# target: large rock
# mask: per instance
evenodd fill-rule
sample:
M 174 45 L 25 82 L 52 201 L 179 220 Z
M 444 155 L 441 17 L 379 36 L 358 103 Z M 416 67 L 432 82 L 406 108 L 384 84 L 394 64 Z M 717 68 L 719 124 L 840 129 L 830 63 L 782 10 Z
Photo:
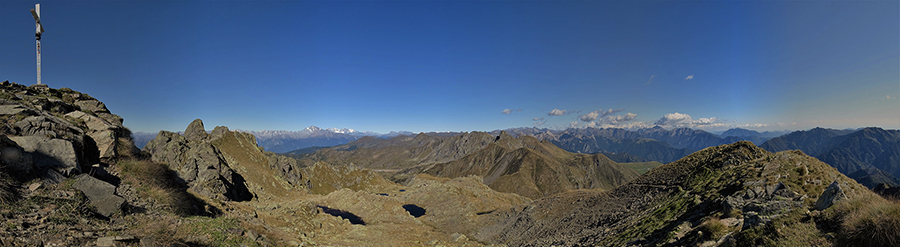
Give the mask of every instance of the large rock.
M 34 115 L 33 111 L 21 105 L 17 104 L 14 104 L 10 105 L 0 105 L 0 115 L 16 115 L 22 113 L 29 115 Z
M 160 131 L 156 138 L 150 141 L 143 150 L 151 154 L 151 160 L 158 162 L 165 163 L 183 179 L 193 191 L 214 199 L 227 200 L 247 200 L 252 197 L 246 187 L 242 178 L 230 168 L 224 156 L 210 141 L 201 121 L 198 119 L 191 123 L 186 130 L 184 136 L 168 131 Z M 218 132 L 228 131 L 225 129 Z
M 16 143 L 18 146 L 22 147 L 23 151 L 30 153 L 37 169 L 43 169 L 50 168 L 68 176 L 80 173 L 81 169 L 78 161 L 76 152 L 71 142 L 61 139 L 50 138 L 45 136 L 10 136 L 9 139 Z
M 106 107 L 105 104 L 95 99 L 90 99 L 88 100 L 78 100 L 74 102 L 76 106 L 77 106 L 83 111 L 89 111 L 95 113 L 109 113 L 109 111 Z
M 26 173 L 31 172 L 34 166 L 32 155 L 23 149 L 15 142 L 4 136 L 0 136 L 0 159 L 7 168 L 13 171 Z
M 84 134 L 84 131 L 68 122 L 56 117 L 48 115 L 46 116 L 42 115 L 40 116 L 34 116 L 28 117 L 15 123 L 16 133 L 10 133 L 13 134 L 23 136 L 48 136 L 56 138 L 68 138 L 76 136 L 80 136 Z
M 105 120 L 95 116 L 93 116 L 81 111 L 75 111 L 64 115 L 67 117 L 82 120 L 88 128 L 88 132 L 87 135 L 91 137 L 95 143 L 100 153 L 100 158 L 111 158 L 117 155 L 116 150 L 118 135 L 122 128 L 123 127 L 112 124 Z
M 203 123 L 201 119 L 194 119 L 188 126 L 185 131 L 184 137 L 191 141 L 202 141 L 206 140 L 209 135 L 205 130 Z
M 99 214 L 108 217 L 120 210 L 122 205 L 125 201 L 125 199 L 119 196 L 115 195 L 115 191 L 116 187 L 108 183 L 85 174 L 77 177 L 73 187 L 81 191 L 90 199 L 91 203 L 96 209 Z
M 827 209 L 839 201 L 846 197 L 841 187 L 836 180 L 829 185 L 822 194 L 817 200 L 815 204 L 816 209 L 821 210 Z

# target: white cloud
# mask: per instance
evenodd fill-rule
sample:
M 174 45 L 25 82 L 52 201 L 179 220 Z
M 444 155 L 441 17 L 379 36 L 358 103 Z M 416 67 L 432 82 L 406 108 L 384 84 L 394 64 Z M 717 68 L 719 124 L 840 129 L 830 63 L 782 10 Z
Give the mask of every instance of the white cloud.
M 567 110 L 554 109 L 547 114 L 550 116 L 560 116 L 566 114 Z
M 542 125 L 546 123 L 547 122 L 535 122 L 534 125 L 534 127 L 537 127 Z
M 512 113 L 515 110 L 510 109 L 506 108 L 508 109 L 504 109 L 501 113 L 503 114 L 507 114 L 507 115 Z
M 685 80 L 692 80 L 694 76 L 695 75 L 690 75 L 686 77 Z
M 544 120 L 544 117 L 539 117 L 541 118 L 533 118 L 533 121 L 540 121 Z
M 591 122 L 597 119 L 599 115 L 599 110 L 597 110 L 584 115 L 579 116 L 579 119 L 582 121 L 587 122 Z
M 601 121 L 599 121 L 608 124 L 617 125 L 634 120 L 636 118 L 637 114 L 632 113 L 628 113 L 624 115 L 608 116 Z
M 583 128 L 587 127 L 604 128 L 644 128 L 649 126 L 646 123 L 633 121 L 637 118 L 637 114 L 631 113 L 626 113 L 628 114 L 611 116 L 599 117 L 594 121 L 585 121 L 585 123 L 579 124 L 570 124 L 570 128 Z M 617 112 L 622 110 L 612 110 L 612 109 L 605 112 Z M 598 109 L 597 114 L 603 116 L 601 112 Z
M 651 75 L 651 76 L 647 82 L 645 84 L 649 85 L 650 84 L 651 84 L 656 75 Z
M 623 111 L 625 109 L 609 109 L 600 116 L 603 117 L 616 113 Z
M 590 122 L 595 120 L 601 117 L 605 117 L 609 115 L 623 111 L 625 109 L 611 109 L 611 108 L 606 111 L 598 110 L 597 110 L 584 115 L 579 116 L 579 120 L 586 122 Z
M 886 95 L 884 99 L 889 100 L 893 98 L 897 98 L 895 97 L 893 97 L 889 95 Z
M 675 113 L 670 113 L 665 115 L 653 124 L 664 127 L 684 127 L 693 128 L 716 127 L 722 127 L 727 125 L 722 120 L 715 117 L 707 118 L 701 118 L 694 120 L 691 116 L 687 114 L 682 114 L 677 112 Z

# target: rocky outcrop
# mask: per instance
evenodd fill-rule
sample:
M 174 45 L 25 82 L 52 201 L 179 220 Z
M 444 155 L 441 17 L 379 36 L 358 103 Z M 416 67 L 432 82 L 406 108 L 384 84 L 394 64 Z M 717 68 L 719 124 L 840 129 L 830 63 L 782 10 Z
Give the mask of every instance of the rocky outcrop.
M 116 187 L 108 183 L 85 174 L 78 176 L 72 186 L 77 189 L 83 192 L 88 198 L 99 214 L 108 217 L 120 210 L 125 200 L 125 199 L 115 194 Z
M 766 186 L 762 186 L 766 181 L 750 181 L 744 184 L 749 184 L 749 188 L 745 190 L 726 197 L 723 203 L 726 212 L 733 210 L 740 210 L 745 217 L 743 224 L 743 229 L 748 229 L 755 226 L 767 224 L 776 218 L 790 211 L 795 208 L 802 208 L 804 198 L 793 191 L 781 182 L 774 185 Z
M 117 155 L 118 150 L 123 150 L 130 155 L 138 151 L 130 140 L 130 133 L 122 124 L 122 118 L 110 113 L 103 103 L 89 96 L 67 88 L 57 89 L 34 86 L 30 87 L 8 82 L 0 86 L 0 120 L 6 124 L 0 125 L 0 133 L 8 137 L 11 142 L 4 142 L 3 158 L 5 163 L 10 164 L 14 170 L 27 172 L 34 175 L 49 174 L 47 170 L 67 176 L 85 172 L 93 165 L 100 163 L 107 163 Z
M 199 119 L 196 119 L 190 123 L 185 131 L 184 136 L 187 140 L 192 141 L 203 141 L 207 139 L 209 135 L 204 128 L 203 122 Z
M 846 197 L 841 187 L 837 181 L 832 182 L 818 198 L 815 204 L 815 208 L 819 210 L 824 210 L 838 202 Z
M 240 175 L 229 167 L 223 154 L 211 143 L 205 131 L 201 120 L 197 119 L 192 122 L 185 131 L 185 136 L 167 131 L 160 131 L 156 138 L 148 143 L 143 150 L 149 153 L 153 161 L 165 163 L 173 170 L 178 173 L 179 177 L 185 181 L 191 189 L 198 193 L 214 199 L 239 201 L 248 200 L 253 198 Z

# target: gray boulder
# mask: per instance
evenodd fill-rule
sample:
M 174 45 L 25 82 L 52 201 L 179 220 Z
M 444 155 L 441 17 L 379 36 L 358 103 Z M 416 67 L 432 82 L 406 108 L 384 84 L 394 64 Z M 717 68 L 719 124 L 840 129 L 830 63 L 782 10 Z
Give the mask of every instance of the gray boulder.
M 23 106 L 18 104 L 14 104 L 10 105 L 0 105 L 0 115 L 16 115 L 21 113 L 29 115 L 35 115 L 34 111 L 31 110 L 26 107 Z
M 61 139 L 50 138 L 45 136 L 11 136 L 8 138 L 19 146 L 26 152 L 30 153 L 37 169 L 42 169 L 51 168 L 65 175 L 70 176 L 81 172 L 81 168 L 79 164 L 75 150 L 71 142 Z
M 62 119 L 49 115 L 41 115 L 28 117 L 15 123 L 16 132 L 11 134 L 23 136 L 31 136 L 35 135 L 42 136 L 48 136 L 56 138 L 64 138 L 68 139 L 83 135 L 84 131 L 68 122 Z
M 79 108 L 83 111 L 89 111 L 95 113 L 109 113 L 109 111 L 106 107 L 105 104 L 95 99 L 90 99 L 88 100 L 78 100 L 74 102 L 77 107 Z
M 73 187 L 83 192 L 88 198 L 99 214 L 108 217 L 120 210 L 122 205 L 125 201 L 125 199 L 115 194 L 116 187 L 108 183 L 90 176 L 83 174 L 75 178 L 76 180 Z
M 846 196 L 837 181 L 832 182 L 823 192 L 821 196 L 816 200 L 815 206 L 817 210 L 822 210 L 826 209 L 830 207 L 839 201 L 845 198 Z
M 203 141 L 207 139 L 209 135 L 205 130 L 203 123 L 201 119 L 194 119 L 188 126 L 185 131 L 184 137 L 191 141 Z
M 0 136 L 0 161 L 13 171 L 26 173 L 31 172 L 34 167 L 33 160 L 31 154 L 27 152 L 16 143 L 5 136 Z
M 116 150 L 118 135 L 122 128 L 120 125 L 114 125 L 103 119 L 93 116 L 81 111 L 75 111 L 64 115 L 68 117 L 82 120 L 88 128 L 87 133 L 95 143 L 98 149 L 101 158 L 111 158 L 117 155 Z

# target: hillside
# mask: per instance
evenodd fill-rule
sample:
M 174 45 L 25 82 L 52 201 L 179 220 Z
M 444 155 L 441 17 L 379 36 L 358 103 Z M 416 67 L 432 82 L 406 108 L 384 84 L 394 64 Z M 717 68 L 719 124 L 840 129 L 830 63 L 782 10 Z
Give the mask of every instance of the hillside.
M 821 212 L 810 217 L 806 210 L 820 210 L 830 207 L 829 193 L 821 197 L 828 187 L 839 187 L 846 202 L 861 198 L 888 203 L 867 189 L 826 164 L 798 152 L 769 153 L 749 142 L 738 143 L 708 148 L 677 161 L 657 168 L 624 185 L 607 192 L 574 192 L 540 199 L 520 209 L 494 213 L 495 223 L 480 229 L 476 238 L 483 241 L 514 246 L 585 245 L 607 245 L 616 246 L 631 245 L 652 246 L 665 245 L 682 246 L 686 245 L 736 243 L 740 245 L 755 245 L 765 243 L 780 243 L 790 245 L 826 245 L 829 241 L 825 234 L 836 230 L 815 222 L 830 220 Z
M 817 128 L 806 131 L 799 131 L 772 139 L 759 147 L 771 151 L 778 151 L 798 149 L 831 165 L 843 173 L 872 188 L 879 183 L 889 183 L 895 185 L 900 184 L 900 134 L 899 130 L 887 130 L 871 127 L 855 131 Z
M 548 195 L 579 189 L 610 189 L 638 176 L 633 170 L 618 165 L 601 154 L 591 155 L 570 153 L 547 142 L 528 136 L 515 138 L 502 131 L 496 137 L 482 132 L 469 133 L 419 134 L 415 136 L 400 136 L 389 139 L 365 137 L 347 144 L 318 150 L 314 153 L 302 155 L 300 161 L 303 165 L 318 162 L 374 169 L 396 181 L 404 183 L 415 174 L 422 173 L 451 178 L 475 175 L 483 177 L 483 182 L 498 191 L 515 193 L 531 198 L 538 198 Z
M 636 177 L 637 173 L 610 160 L 601 154 L 590 155 L 569 153 L 546 142 L 541 142 L 530 136 L 515 138 L 501 134 L 495 142 L 476 152 L 454 161 L 426 166 L 421 172 L 437 176 L 453 178 L 474 175 L 484 177 L 483 182 L 494 190 L 519 194 L 533 199 L 564 192 L 582 189 L 611 189 Z M 504 142 L 522 142 L 524 147 L 514 148 Z M 409 173 L 412 171 L 408 170 L 401 173 Z M 547 150 L 540 152 L 535 150 Z
M 188 125 L 183 134 L 162 131 L 141 151 L 132 144 L 129 131 L 122 126 L 122 119 L 110 113 L 99 100 L 72 90 L 3 83 L 0 87 L 0 116 L 4 121 L 0 138 L 0 213 L 7 225 L 0 230 L 0 246 L 245 246 L 354 245 L 385 246 L 434 245 L 479 246 L 484 245 L 466 237 L 487 218 L 485 213 L 504 209 L 531 201 L 519 195 L 493 191 L 474 176 L 449 179 L 419 175 L 409 181 L 408 186 L 390 182 L 371 170 L 317 163 L 312 166 L 301 166 L 296 160 L 263 151 L 253 135 L 232 131 L 221 125 L 208 133 L 199 119 Z

